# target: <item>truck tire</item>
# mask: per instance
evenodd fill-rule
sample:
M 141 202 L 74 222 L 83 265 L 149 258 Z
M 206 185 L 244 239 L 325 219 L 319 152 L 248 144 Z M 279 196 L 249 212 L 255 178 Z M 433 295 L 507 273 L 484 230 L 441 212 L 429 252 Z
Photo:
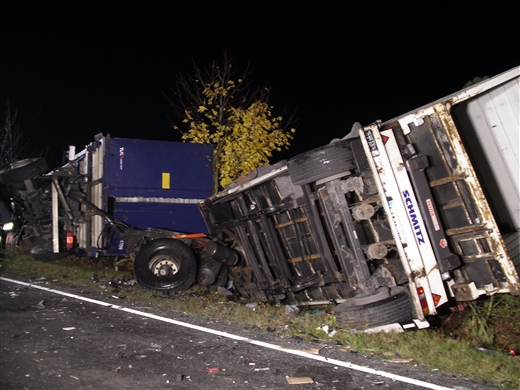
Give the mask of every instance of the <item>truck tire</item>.
M 0 182 L 7 185 L 13 184 L 20 183 L 26 180 L 40 175 L 47 170 L 47 164 L 44 158 L 39 157 L 37 158 L 30 158 L 17 161 L 13 163 L 8 167 L 0 170 Z
M 42 243 L 44 244 L 35 245 L 28 253 L 35 259 L 42 262 L 51 262 L 68 256 L 72 254 L 71 252 L 62 252 L 56 253 L 49 251 L 47 247 L 47 243 Z
M 303 185 L 342 173 L 357 168 L 355 161 L 350 140 L 342 140 L 309 151 L 298 155 L 289 160 L 287 164 L 289 174 L 293 182 L 297 185 Z
M 160 238 L 152 241 L 145 245 L 138 253 L 134 261 L 134 274 L 137 282 L 142 288 L 146 289 L 164 291 L 184 291 L 192 285 L 196 277 L 197 271 L 197 267 L 195 255 L 188 245 L 179 240 L 167 238 Z
M 32 257 L 37 260 L 43 262 L 52 262 L 56 260 L 64 258 L 72 254 L 70 253 L 59 252 L 61 253 L 46 252 L 48 253 L 31 254 Z
M 365 329 L 389 324 L 410 321 L 413 317 L 413 311 L 409 293 L 403 288 L 393 292 L 390 296 L 380 300 L 366 304 L 356 305 L 355 299 L 342 303 L 335 308 L 335 314 L 337 323 L 341 326 L 347 329 L 365 330 Z

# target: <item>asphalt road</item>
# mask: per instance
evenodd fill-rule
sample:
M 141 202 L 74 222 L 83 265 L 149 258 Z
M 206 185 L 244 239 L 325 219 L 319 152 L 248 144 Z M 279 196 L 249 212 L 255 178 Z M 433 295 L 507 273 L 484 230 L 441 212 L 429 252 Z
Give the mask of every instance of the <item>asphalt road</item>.
M 284 338 L 218 323 L 195 320 L 178 313 L 167 312 L 151 307 L 139 307 L 130 303 L 78 289 L 57 287 L 45 281 L 18 284 L 11 276 L 4 275 L 0 280 L 0 389 L 221 389 L 412 389 L 491 389 L 482 385 L 434 372 L 421 370 L 410 364 L 389 363 L 369 356 L 343 352 L 339 346 L 305 343 L 300 340 Z M 289 384 L 293 380 L 302 380 L 310 377 L 313 383 L 301 384 Z

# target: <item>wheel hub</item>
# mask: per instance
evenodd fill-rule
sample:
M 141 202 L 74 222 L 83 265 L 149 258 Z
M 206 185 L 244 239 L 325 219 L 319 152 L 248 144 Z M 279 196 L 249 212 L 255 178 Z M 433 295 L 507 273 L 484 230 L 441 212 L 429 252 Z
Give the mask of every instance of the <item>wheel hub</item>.
M 177 273 L 179 269 L 177 262 L 173 259 L 169 257 L 165 257 L 164 256 L 153 258 L 150 262 L 150 269 L 156 276 L 163 277 L 171 276 Z

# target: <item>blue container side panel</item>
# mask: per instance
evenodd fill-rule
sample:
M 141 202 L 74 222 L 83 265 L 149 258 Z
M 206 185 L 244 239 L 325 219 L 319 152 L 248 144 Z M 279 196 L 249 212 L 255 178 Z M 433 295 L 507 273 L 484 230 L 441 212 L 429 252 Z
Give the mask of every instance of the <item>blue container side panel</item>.
M 108 197 L 158 197 L 196 199 L 205 199 L 212 195 L 213 163 L 211 145 L 206 145 L 174 142 L 112 138 L 106 140 L 106 153 L 104 161 L 104 182 Z
M 207 228 L 196 204 L 134 204 L 136 203 L 128 204 L 123 203 L 117 205 L 113 215 L 117 219 L 139 229 L 156 228 L 171 230 L 186 233 L 207 233 Z
M 211 145 L 205 145 L 176 142 L 111 138 L 105 139 L 106 145 L 103 169 L 104 209 L 113 213 L 115 218 L 140 229 L 159 228 L 188 233 L 207 233 L 207 228 L 195 202 L 203 200 L 212 195 L 213 163 Z M 139 198 L 156 198 L 150 203 Z M 175 203 L 154 203 L 167 199 Z M 108 210 L 109 199 L 113 208 Z

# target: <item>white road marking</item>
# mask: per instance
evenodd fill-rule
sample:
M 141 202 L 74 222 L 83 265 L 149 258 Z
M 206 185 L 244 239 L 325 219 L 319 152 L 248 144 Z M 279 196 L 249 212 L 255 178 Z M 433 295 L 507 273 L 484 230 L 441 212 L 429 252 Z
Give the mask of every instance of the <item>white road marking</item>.
M 366 367 L 335 359 L 330 359 L 323 356 L 312 354 L 308 352 L 286 348 L 273 344 L 252 339 L 229 333 L 211 329 L 156 315 L 89 298 L 34 284 L 11 279 L 0 276 L 1 280 L 61 295 L 79 300 L 125 312 L 187 328 L 227 338 L 294 355 L 334 365 L 388 378 L 394 381 L 398 381 L 411 384 L 429 389 L 438 390 L 449 390 L 450 388 L 382 371 Z

